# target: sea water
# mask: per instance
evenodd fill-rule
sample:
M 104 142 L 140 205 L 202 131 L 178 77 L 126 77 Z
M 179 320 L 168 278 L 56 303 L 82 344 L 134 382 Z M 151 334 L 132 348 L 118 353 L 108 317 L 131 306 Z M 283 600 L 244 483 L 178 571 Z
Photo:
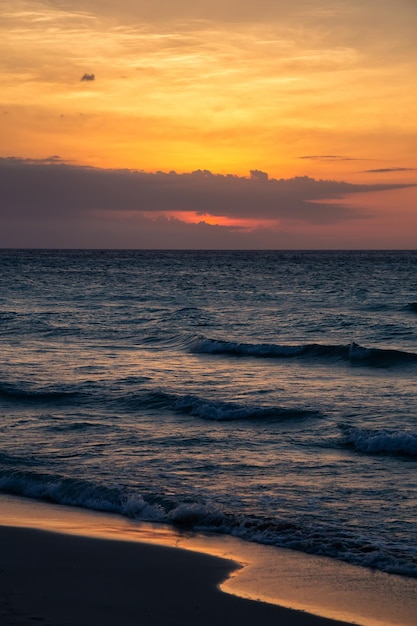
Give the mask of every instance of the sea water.
M 0 492 L 120 514 L 134 520 L 169 523 L 179 528 L 233 535 L 247 541 L 290 548 L 396 574 L 417 577 L 417 476 L 417 252 L 105 251 L 0 250 Z

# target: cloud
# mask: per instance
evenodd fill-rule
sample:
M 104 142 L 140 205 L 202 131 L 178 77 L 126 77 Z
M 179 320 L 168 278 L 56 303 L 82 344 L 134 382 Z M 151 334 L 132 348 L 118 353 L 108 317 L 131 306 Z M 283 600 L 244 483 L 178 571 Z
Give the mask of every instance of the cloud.
M 268 181 L 269 178 L 268 173 L 258 170 L 250 170 L 250 176 L 252 180 L 264 181 L 264 182 Z
M 417 171 L 417 168 L 398 167 L 394 167 L 392 168 L 384 168 L 374 169 L 364 170 L 364 173 L 381 173 L 400 172 L 404 172 Z
M 95 74 L 92 74 L 84 73 L 80 80 L 83 81 L 94 81 L 95 79 Z
M 352 157 L 348 157 L 340 155 L 308 155 L 306 156 L 301 156 L 297 158 L 302 159 L 308 160 L 327 161 L 348 161 L 363 160 L 361 159 L 354 158 Z
M 407 186 L 390 184 L 353 184 L 341 181 L 319 180 L 304 176 L 287 179 L 275 179 L 258 170 L 252 170 L 249 178 L 230 175 L 214 174 L 205 169 L 183 174 L 160 172 L 152 173 L 123 169 L 103 169 L 71 165 L 54 156 L 44 160 L 27 160 L 16 158 L 0 158 L 0 185 L 2 189 L 0 204 L 0 215 L 41 216 L 71 216 L 95 212 L 129 212 L 159 215 L 163 213 L 195 213 L 203 217 L 207 215 L 237 219 L 276 220 L 283 219 L 301 221 L 313 224 L 329 224 L 360 216 L 361 212 L 337 201 L 355 193 L 386 190 Z
M 341 181 L 317 180 L 305 176 L 286 179 L 269 178 L 266 172 L 254 169 L 248 177 L 214 174 L 207 170 L 199 170 L 189 173 L 162 172 L 150 173 L 141 171 L 102 169 L 72 165 L 55 155 L 41 160 L 0 157 L 0 247 L 59 248 L 98 248 L 249 249 L 274 249 L 354 247 L 387 247 L 386 239 L 364 238 L 365 231 L 372 234 L 379 217 L 371 210 L 364 211 L 354 198 L 354 194 L 404 188 L 414 185 L 370 185 L 352 184 Z M 407 233 L 416 231 L 409 228 L 407 219 Z M 350 207 L 347 198 L 353 198 Z M 401 239 L 399 247 L 406 245 Z
M 9 157 L 8 159 L 4 159 L 5 161 L 9 161 L 11 164 L 16 163 L 16 165 L 25 163 L 26 164 L 41 164 L 64 163 L 69 163 L 63 160 L 59 155 L 51 155 L 51 156 L 40 159 L 25 158 Z M 4 160 L 0 156 L 0 161 Z

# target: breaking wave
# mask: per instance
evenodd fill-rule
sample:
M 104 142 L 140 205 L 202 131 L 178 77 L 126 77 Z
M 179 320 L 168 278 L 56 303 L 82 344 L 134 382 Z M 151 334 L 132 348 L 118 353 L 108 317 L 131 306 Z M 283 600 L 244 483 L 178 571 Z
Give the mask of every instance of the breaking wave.
M 372 454 L 410 456 L 417 459 L 417 434 L 409 432 L 403 431 L 384 429 L 370 429 L 344 426 L 342 429 L 344 431 L 343 440 L 344 445 L 362 453 Z
M 246 357 L 273 358 L 328 358 L 344 360 L 353 363 L 361 363 L 374 366 L 385 366 L 408 363 L 417 361 L 417 354 L 400 350 L 385 348 L 371 348 L 363 347 L 355 342 L 345 345 L 330 345 L 314 343 L 310 344 L 288 345 L 261 343 L 257 344 L 226 341 L 200 337 L 191 344 L 190 349 L 193 353 L 200 354 L 228 355 Z
M 251 542 L 288 548 L 316 555 L 327 556 L 355 564 L 395 574 L 417 578 L 417 548 L 407 549 L 393 543 L 385 543 L 366 535 L 362 536 L 342 526 L 318 524 L 312 524 L 308 521 L 276 518 L 272 519 L 241 514 L 233 515 L 209 503 L 179 500 L 159 494 L 143 494 L 72 479 L 61 476 L 27 471 L 11 471 L 0 474 L 0 491 L 50 502 L 117 514 L 140 521 L 166 523 L 185 529 L 203 532 L 213 532 L 232 535 Z
M 270 419 L 287 419 L 320 416 L 320 412 L 316 410 L 300 407 L 276 406 L 268 406 L 242 402 L 236 402 L 217 400 L 212 400 L 192 394 L 180 395 L 159 391 L 147 391 L 126 399 L 133 411 L 137 406 L 162 409 L 207 420 L 222 421 Z
M 318 411 L 308 410 L 309 409 L 261 406 L 221 401 L 212 401 L 194 396 L 188 395 L 176 400 L 173 405 L 174 410 L 205 419 L 221 421 L 241 420 L 250 419 L 269 419 L 280 418 L 282 419 L 318 415 Z

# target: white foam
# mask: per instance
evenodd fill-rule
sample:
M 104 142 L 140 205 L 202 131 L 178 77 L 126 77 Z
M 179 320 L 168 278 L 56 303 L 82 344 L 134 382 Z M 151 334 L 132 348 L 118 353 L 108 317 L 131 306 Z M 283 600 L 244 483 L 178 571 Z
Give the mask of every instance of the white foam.
M 384 429 L 380 430 L 375 430 L 356 428 L 350 428 L 345 430 L 345 442 L 356 450 L 362 452 L 377 454 L 378 453 L 383 453 L 400 454 L 413 456 L 417 456 L 417 435 L 410 432 L 393 431 Z

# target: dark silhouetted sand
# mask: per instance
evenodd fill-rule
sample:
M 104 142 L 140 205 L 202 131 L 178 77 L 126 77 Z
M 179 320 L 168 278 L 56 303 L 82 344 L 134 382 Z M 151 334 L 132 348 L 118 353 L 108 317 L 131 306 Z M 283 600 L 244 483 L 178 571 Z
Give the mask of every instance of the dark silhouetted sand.
M 217 585 L 226 578 L 235 565 L 230 561 L 182 550 L 140 543 L 90 538 L 19 527 L 0 526 L 0 625 L 5 626 L 24 626 L 36 624 L 51 626 L 259 626 L 279 625 L 286 626 L 334 626 L 341 623 L 263 603 L 242 599 L 217 590 Z

